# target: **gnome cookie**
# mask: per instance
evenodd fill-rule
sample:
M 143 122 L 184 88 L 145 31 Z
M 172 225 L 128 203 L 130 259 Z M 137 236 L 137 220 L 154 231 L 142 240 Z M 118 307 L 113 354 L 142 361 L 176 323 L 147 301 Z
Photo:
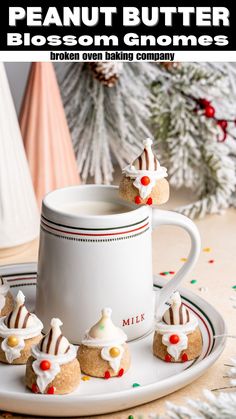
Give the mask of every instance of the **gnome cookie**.
M 27 363 L 25 381 L 28 388 L 34 393 L 49 394 L 67 394 L 73 392 L 79 385 L 81 376 L 80 367 L 77 357 L 77 349 L 62 335 L 61 330 L 62 322 L 58 319 L 54 318 L 51 322 L 51 328 L 47 335 L 43 338 L 39 344 L 32 347 L 31 354 L 32 354 Z
M 102 309 L 102 317 L 86 334 L 79 348 L 78 354 L 78 358 L 83 372 L 88 375 L 107 379 L 111 377 L 121 377 L 129 369 L 131 360 L 130 359 L 130 355 L 128 347 L 126 343 L 127 337 L 124 332 L 113 324 L 111 317 L 112 310 L 109 308 Z
M 165 177 L 167 177 L 167 172 L 166 168 L 161 166 L 152 150 L 152 140 L 148 138 L 143 143 L 144 149 L 139 157 L 131 164 L 126 167 L 123 171 L 123 176 L 120 183 L 119 190 L 119 195 L 124 199 L 133 203 L 139 204 L 158 205 L 162 204 L 168 201 L 169 197 L 169 184 Z
M 181 302 L 181 298 L 178 292 L 175 292 L 172 297 L 170 306 L 163 316 L 162 321 L 157 322 L 155 330 L 153 345 L 153 352 L 155 356 L 167 362 L 184 362 L 192 360 L 196 358 L 201 354 L 202 348 L 202 338 L 197 319 Z
M 14 304 L 14 300 L 12 294 L 10 293 L 10 289 L 6 282 L 4 282 L 3 278 L 0 277 L 0 318 L 6 316 L 13 310 Z
M 39 319 L 33 314 L 28 311 L 24 304 L 25 300 L 25 296 L 20 290 L 16 296 L 14 308 L 8 316 L 0 318 L 0 361 L 4 363 L 15 364 L 26 364 L 31 352 L 32 345 L 37 344 L 42 338 L 41 332 L 43 328 L 43 325 Z

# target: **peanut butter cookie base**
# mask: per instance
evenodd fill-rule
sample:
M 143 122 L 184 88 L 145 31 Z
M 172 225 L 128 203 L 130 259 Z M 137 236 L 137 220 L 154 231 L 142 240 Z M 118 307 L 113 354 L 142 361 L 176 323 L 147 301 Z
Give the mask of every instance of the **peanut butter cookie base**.
M 28 359 L 31 355 L 31 347 L 34 345 L 38 344 L 41 339 L 42 339 L 42 335 L 40 334 L 39 336 L 29 339 L 27 339 L 23 342 L 25 342 L 25 346 L 21 352 L 21 356 L 13 361 L 11 365 L 19 365 L 26 364 Z M 5 354 L 1 347 L 1 344 L 4 339 L 0 337 L 0 362 L 4 363 L 9 364 L 5 356 Z
M 5 299 L 5 305 L 1 311 L 0 312 L 0 317 L 2 317 L 6 316 L 13 310 L 14 306 L 14 300 L 12 294 L 9 292 L 8 292 Z
M 110 373 L 110 377 L 118 376 L 110 366 L 109 362 L 102 359 L 101 356 L 101 349 L 103 348 L 98 348 L 88 347 L 84 345 L 80 345 L 78 352 L 78 357 L 80 364 L 82 372 L 88 375 L 95 377 L 104 378 L 105 374 L 107 371 Z M 129 350 L 127 345 L 125 343 L 124 348 L 124 352 L 121 361 L 119 370 L 123 369 L 125 374 L 129 368 L 131 363 L 131 359 Z
M 54 394 L 60 395 L 67 394 L 72 392 L 79 386 L 81 377 L 80 365 L 77 359 L 76 359 L 68 363 L 60 366 L 61 370 L 54 379 L 46 388 L 44 393 L 47 393 L 47 391 L 50 387 L 54 387 Z M 37 385 L 36 383 L 37 377 L 32 368 L 32 363 L 36 360 L 31 356 L 28 360 L 26 368 L 25 383 L 27 387 L 31 390 L 33 385 Z
M 163 204 L 168 201 L 169 197 L 169 183 L 164 177 L 163 179 L 157 180 L 156 184 L 152 190 L 151 194 L 150 194 L 144 199 L 141 198 L 140 204 L 146 204 L 147 201 L 151 196 L 153 205 L 158 205 Z M 130 177 L 123 176 L 120 183 L 119 190 L 119 194 L 122 199 L 135 203 L 135 197 L 139 196 L 139 192 L 137 188 L 133 185 L 134 179 L 128 178 Z
M 188 334 L 188 347 L 186 350 L 182 351 L 178 360 L 176 361 L 171 357 L 171 361 L 170 362 L 183 362 L 182 359 L 182 354 L 186 354 L 188 360 L 192 360 L 196 358 L 201 355 L 202 349 L 202 336 L 199 328 L 198 327 L 195 331 L 190 334 Z M 157 357 L 163 360 L 165 360 L 166 355 L 169 355 L 167 351 L 167 347 L 162 343 L 162 335 L 157 332 L 156 331 L 154 335 L 153 346 L 153 354 Z

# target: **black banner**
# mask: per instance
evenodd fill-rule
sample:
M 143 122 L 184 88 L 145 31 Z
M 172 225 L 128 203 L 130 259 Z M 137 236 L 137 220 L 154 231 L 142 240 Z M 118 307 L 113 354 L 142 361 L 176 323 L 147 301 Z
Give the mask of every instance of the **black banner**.
M 123 5 L 121 1 L 111 1 L 107 7 L 103 6 L 102 2 L 86 1 L 68 1 L 59 6 L 57 1 L 34 1 L 16 0 L 1 4 L 0 23 L 1 27 L 0 44 L 0 50 L 4 51 L 88 51 L 187 51 L 209 51 L 236 50 L 236 38 L 233 33 L 235 24 L 233 8 L 233 1 L 203 1 L 193 2 L 189 1 L 179 2 L 166 0 L 148 2 L 148 6 L 141 2 L 127 1 Z

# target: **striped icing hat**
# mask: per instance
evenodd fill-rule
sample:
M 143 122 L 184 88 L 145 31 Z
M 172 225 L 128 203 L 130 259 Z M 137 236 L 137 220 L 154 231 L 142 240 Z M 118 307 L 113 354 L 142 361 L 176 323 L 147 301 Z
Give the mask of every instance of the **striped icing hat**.
M 61 327 L 63 323 L 57 318 L 53 318 L 51 321 L 51 328 L 49 332 L 44 337 L 39 344 L 39 347 L 40 351 L 48 354 L 55 355 L 64 354 L 68 352 L 70 348 L 70 344 L 68 340 L 63 336 L 61 331 Z
M 167 311 L 165 312 L 163 316 L 163 320 L 166 324 L 171 325 L 179 325 L 186 324 L 189 320 L 190 318 L 188 309 L 182 304 L 181 298 L 179 293 L 175 292 L 171 300 L 171 305 Z
M 143 142 L 144 149 L 143 150 L 139 157 L 136 158 L 132 164 L 137 170 L 148 170 L 153 171 L 157 170 L 160 166 L 159 162 L 157 158 L 152 149 L 152 146 L 153 142 L 150 138 L 146 138 Z
M 22 329 L 30 327 L 35 324 L 35 318 L 27 309 L 24 303 L 25 303 L 25 297 L 21 290 L 19 291 L 15 299 L 15 303 L 14 308 L 10 314 L 6 317 L 4 321 L 6 326 L 10 329 Z

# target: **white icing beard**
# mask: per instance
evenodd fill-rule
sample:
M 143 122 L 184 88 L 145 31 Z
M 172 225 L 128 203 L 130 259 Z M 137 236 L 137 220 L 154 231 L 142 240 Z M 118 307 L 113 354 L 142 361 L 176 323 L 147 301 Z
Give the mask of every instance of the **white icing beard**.
M 40 351 L 38 345 L 34 345 L 31 350 L 33 356 L 36 360 L 32 363 L 32 367 L 37 377 L 36 382 L 40 392 L 44 393 L 47 387 L 54 379 L 58 375 L 61 370 L 60 365 L 64 365 L 76 359 L 77 353 L 76 348 L 71 344 L 68 353 L 55 355 L 45 353 Z M 50 369 L 45 371 L 40 369 L 40 365 L 43 360 L 46 360 L 50 362 Z
M 157 181 L 157 180 L 162 179 L 168 176 L 166 167 L 160 166 L 159 166 L 157 170 L 153 171 L 149 170 L 140 170 L 136 169 L 133 165 L 128 165 L 123 171 L 124 174 L 132 179 L 135 179 L 133 183 L 133 184 L 139 191 L 140 197 L 143 199 L 147 198 L 150 194 L 155 185 Z M 141 184 L 141 178 L 144 176 L 148 176 L 150 180 L 150 182 L 147 186 Z
M 115 346 L 106 346 L 102 348 L 101 353 L 101 358 L 106 361 L 108 361 L 110 366 L 116 374 L 117 373 L 119 372 L 121 360 L 124 352 L 124 350 L 123 346 L 118 346 L 117 344 L 116 348 L 118 348 L 120 352 L 118 356 L 116 357 L 112 357 L 110 354 L 110 350 Z
M 0 286 L 0 315 L 2 310 L 5 306 L 6 300 L 6 296 L 9 291 L 9 286 L 5 284 L 1 285 Z
M 50 384 L 59 373 L 61 369 L 59 364 L 55 362 L 50 362 L 50 369 L 45 371 L 41 370 L 40 366 L 41 360 L 35 360 L 32 364 L 33 371 L 34 371 L 37 377 L 36 382 L 40 393 L 44 393 L 46 388 L 47 388 L 48 384 Z
M 188 336 L 183 333 L 178 333 L 179 340 L 178 343 L 174 344 L 171 343 L 169 339 L 170 339 L 170 336 L 174 333 L 167 333 L 169 334 L 164 334 L 162 337 L 162 342 L 166 347 L 167 345 L 167 351 L 174 359 L 176 361 L 179 359 L 180 355 L 183 350 L 187 349 L 188 345 Z
M 24 339 L 20 338 L 19 341 L 18 345 L 14 347 L 10 347 L 7 342 L 7 339 L 9 338 L 5 338 L 2 342 L 1 345 L 1 349 L 4 351 L 6 359 L 10 365 L 16 359 L 20 358 L 21 354 L 21 351 L 24 349 L 25 345 Z

